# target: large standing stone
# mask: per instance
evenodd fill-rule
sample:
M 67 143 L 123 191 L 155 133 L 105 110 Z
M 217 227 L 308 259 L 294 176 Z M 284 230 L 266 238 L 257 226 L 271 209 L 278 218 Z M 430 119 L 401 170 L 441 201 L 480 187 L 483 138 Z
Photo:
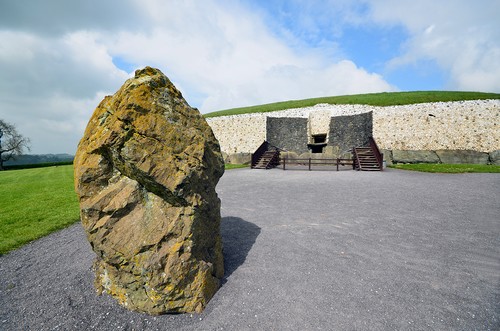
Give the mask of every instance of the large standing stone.
M 91 245 L 97 256 L 94 264 L 96 275 L 95 284 L 98 291 L 108 293 L 129 309 L 155 314 L 171 312 L 200 312 L 217 290 L 224 272 L 220 226 L 220 202 L 214 189 L 225 168 L 219 145 L 207 123 L 197 110 L 190 107 L 176 88 L 159 70 L 147 67 L 136 71 L 135 77 L 128 80 L 115 95 L 106 97 L 96 109 L 88 124 L 75 156 L 75 187 L 79 197 L 82 223 Z

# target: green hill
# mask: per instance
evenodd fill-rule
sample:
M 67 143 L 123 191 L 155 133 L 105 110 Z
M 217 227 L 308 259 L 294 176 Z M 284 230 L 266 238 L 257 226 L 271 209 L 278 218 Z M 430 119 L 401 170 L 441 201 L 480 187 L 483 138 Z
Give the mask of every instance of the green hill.
M 442 102 L 471 100 L 500 99 L 500 94 L 496 93 L 470 92 L 452 91 L 416 91 L 412 92 L 390 92 L 350 95 L 314 98 L 301 100 L 295 100 L 245 107 L 222 110 L 203 115 L 208 118 L 213 117 L 251 113 L 268 112 L 288 109 L 293 108 L 300 108 L 312 106 L 320 103 L 335 104 L 359 104 L 377 106 L 388 106 L 435 102 Z

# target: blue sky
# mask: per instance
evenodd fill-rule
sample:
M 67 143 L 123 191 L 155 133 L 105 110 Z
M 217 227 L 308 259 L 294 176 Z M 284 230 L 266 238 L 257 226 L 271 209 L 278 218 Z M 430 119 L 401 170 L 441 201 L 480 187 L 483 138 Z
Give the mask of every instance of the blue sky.
M 286 39 L 290 34 L 299 41 L 299 47 L 320 48 L 328 47 L 338 59 L 343 58 L 351 60 L 358 66 L 365 69 L 369 72 L 376 72 L 382 74 L 386 80 L 398 90 L 408 91 L 419 90 L 435 90 L 442 89 L 445 84 L 445 74 L 433 59 L 423 59 L 393 71 L 385 65 L 392 59 L 400 55 L 404 52 L 405 41 L 411 38 L 411 32 L 402 24 L 377 24 L 367 19 L 363 22 L 361 18 L 369 16 L 371 9 L 368 3 L 356 2 L 350 7 L 338 9 L 334 14 L 324 8 L 329 6 L 328 1 L 324 2 L 312 1 L 249 1 L 248 4 L 257 3 L 256 7 L 264 11 L 271 30 L 278 36 Z M 359 19 L 350 20 L 351 14 Z
M 74 153 L 78 142 L 93 111 L 105 95 L 113 94 L 136 69 L 148 65 L 161 69 L 181 91 L 189 103 L 204 112 L 292 99 L 387 91 L 436 90 L 500 91 L 500 2 L 496 0 L 411 0 L 268 0 L 203 0 L 97 0 L 77 1 L 55 0 L 4 0 L 0 5 L 0 118 L 17 126 L 20 132 L 32 139 L 32 153 Z

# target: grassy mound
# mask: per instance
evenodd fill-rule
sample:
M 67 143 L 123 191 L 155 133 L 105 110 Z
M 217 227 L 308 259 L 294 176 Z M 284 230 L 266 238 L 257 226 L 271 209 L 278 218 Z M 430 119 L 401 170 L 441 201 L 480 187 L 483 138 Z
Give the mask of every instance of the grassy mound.
M 500 99 L 500 94 L 496 93 L 468 92 L 452 91 L 417 91 L 413 92 L 390 92 L 339 96 L 315 98 L 300 100 L 294 100 L 247 107 L 228 109 L 205 114 L 206 118 L 213 117 L 252 113 L 268 112 L 296 108 L 300 108 L 312 106 L 320 103 L 335 104 L 357 104 L 377 106 L 388 106 L 414 104 L 421 103 L 472 100 Z

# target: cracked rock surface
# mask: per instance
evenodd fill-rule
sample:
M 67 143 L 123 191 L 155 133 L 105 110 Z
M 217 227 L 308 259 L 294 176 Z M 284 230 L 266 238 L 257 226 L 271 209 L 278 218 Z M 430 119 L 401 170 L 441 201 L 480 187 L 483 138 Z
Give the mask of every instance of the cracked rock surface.
M 224 272 L 220 228 L 220 201 L 214 189 L 225 168 L 218 142 L 201 114 L 189 106 L 180 93 L 164 74 L 157 69 L 147 67 L 136 72 L 114 95 L 105 97 L 93 113 L 75 156 L 75 188 L 80 200 L 81 220 L 88 239 L 96 255 L 94 264 L 96 290 L 109 294 L 129 309 L 154 314 L 202 311 L 219 287 Z

